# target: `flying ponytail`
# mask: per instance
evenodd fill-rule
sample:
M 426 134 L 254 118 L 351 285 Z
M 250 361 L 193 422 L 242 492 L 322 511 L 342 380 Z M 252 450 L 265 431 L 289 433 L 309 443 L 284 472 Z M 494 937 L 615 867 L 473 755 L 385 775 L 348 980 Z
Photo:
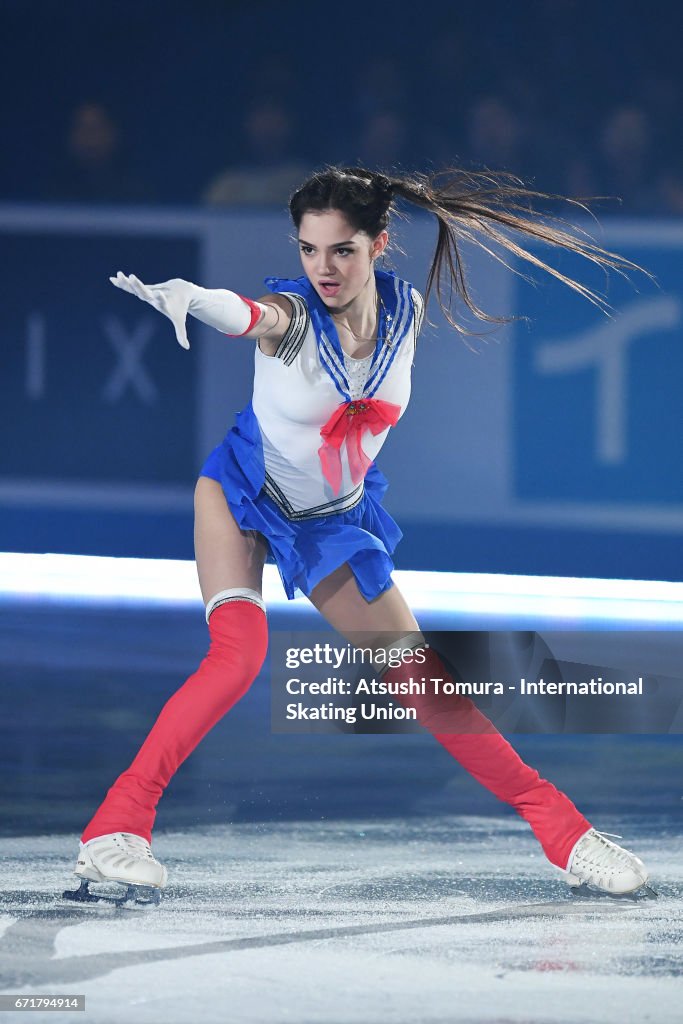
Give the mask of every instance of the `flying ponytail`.
M 651 274 L 638 265 L 589 241 L 591 235 L 565 219 L 535 211 L 532 200 L 562 200 L 591 214 L 586 202 L 529 189 L 523 180 L 508 172 L 474 172 L 452 167 L 436 174 L 390 175 L 358 167 L 338 167 L 330 165 L 307 180 L 290 198 L 289 210 L 297 230 L 305 212 L 335 209 L 343 213 L 351 224 L 373 238 L 387 227 L 395 199 L 400 199 L 431 213 L 437 218 L 438 232 L 436 247 L 427 279 L 425 306 L 433 289 L 448 323 L 465 335 L 478 334 L 456 321 L 453 308 L 453 293 L 462 300 L 474 317 L 490 323 L 503 324 L 520 318 L 492 315 L 478 306 L 469 290 L 460 248 L 462 241 L 470 241 L 514 272 L 528 280 L 528 276 L 509 264 L 495 246 L 548 273 L 587 299 L 609 316 L 611 307 L 601 295 L 579 281 L 562 273 L 535 255 L 516 240 L 518 235 L 576 253 L 607 271 L 612 269 L 628 279 L 627 271 L 641 271 L 654 280 Z M 444 284 L 448 286 L 448 301 L 444 297 Z

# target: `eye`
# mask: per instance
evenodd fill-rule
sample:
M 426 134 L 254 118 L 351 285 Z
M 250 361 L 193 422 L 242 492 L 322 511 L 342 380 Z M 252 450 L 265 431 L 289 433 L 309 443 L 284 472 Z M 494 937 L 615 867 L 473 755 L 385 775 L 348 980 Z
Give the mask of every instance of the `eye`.
M 336 250 L 339 255 L 341 255 L 345 256 L 353 252 L 353 250 L 349 248 L 343 247 L 341 247 Z
M 300 245 L 300 251 L 306 255 L 310 255 L 313 250 L 311 246 Z

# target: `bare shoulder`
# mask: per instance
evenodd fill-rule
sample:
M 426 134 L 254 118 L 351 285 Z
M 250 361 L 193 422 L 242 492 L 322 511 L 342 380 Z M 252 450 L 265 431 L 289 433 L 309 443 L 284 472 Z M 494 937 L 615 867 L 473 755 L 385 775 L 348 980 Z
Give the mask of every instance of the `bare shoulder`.
M 269 293 L 256 300 L 260 305 L 266 306 L 266 312 L 261 319 L 246 336 L 255 338 L 260 349 L 265 355 L 274 356 L 276 351 L 290 324 L 293 312 L 291 303 L 285 296 L 275 293 Z

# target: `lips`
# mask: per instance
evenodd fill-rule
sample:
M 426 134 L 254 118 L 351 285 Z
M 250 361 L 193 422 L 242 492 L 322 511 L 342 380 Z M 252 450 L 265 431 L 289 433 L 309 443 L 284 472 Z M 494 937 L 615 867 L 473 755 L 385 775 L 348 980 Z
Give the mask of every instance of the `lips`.
M 335 295 L 338 291 L 340 287 L 339 283 L 334 282 L 330 282 L 320 281 L 320 288 L 324 295 L 329 296 Z

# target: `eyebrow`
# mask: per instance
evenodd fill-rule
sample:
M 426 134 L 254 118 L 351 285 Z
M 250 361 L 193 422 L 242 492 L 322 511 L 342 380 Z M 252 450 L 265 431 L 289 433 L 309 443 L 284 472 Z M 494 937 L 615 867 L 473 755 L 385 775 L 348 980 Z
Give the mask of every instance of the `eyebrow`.
M 331 245 L 329 248 L 336 248 L 344 246 L 355 245 L 356 243 L 352 240 L 342 242 Z M 299 244 L 309 246 L 315 248 L 316 246 L 300 238 L 299 239 Z

